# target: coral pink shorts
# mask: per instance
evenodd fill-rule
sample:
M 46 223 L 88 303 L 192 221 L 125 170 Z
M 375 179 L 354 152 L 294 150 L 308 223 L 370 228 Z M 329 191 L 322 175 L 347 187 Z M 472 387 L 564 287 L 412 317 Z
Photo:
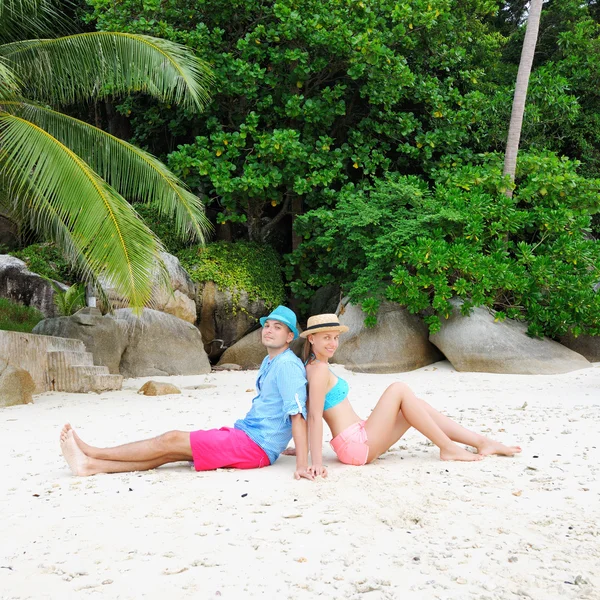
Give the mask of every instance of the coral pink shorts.
M 202 471 L 228 467 L 240 469 L 249 469 L 265 467 L 270 465 L 269 458 L 261 447 L 257 444 L 244 432 L 234 428 L 224 427 L 219 429 L 203 430 L 194 431 L 190 433 L 190 443 L 195 470 Z
M 353 424 L 332 439 L 330 445 L 342 463 L 359 466 L 366 464 L 368 457 L 369 450 L 367 433 L 364 426 L 365 420 Z

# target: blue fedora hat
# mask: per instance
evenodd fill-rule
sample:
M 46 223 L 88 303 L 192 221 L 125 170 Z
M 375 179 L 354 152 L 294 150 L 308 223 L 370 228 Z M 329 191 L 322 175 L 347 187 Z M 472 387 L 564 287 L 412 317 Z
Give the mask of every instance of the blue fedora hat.
M 291 330 L 294 335 L 294 339 L 297 339 L 299 335 L 298 330 L 296 325 L 297 321 L 295 313 L 290 309 L 284 306 L 280 305 L 273 310 L 268 316 L 260 318 L 261 327 L 263 326 L 267 320 L 275 320 L 280 322 L 287 326 Z

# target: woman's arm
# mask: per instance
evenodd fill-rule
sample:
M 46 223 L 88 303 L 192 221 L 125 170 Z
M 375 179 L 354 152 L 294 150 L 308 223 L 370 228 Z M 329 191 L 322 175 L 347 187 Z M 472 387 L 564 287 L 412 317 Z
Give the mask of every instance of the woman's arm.
M 308 439 L 312 465 L 311 468 L 316 475 L 321 475 L 326 476 L 326 471 L 322 464 L 323 417 L 324 402 L 329 382 L 330 373 L 326 363 L 314 363 L 307 368 L 308 392 Z

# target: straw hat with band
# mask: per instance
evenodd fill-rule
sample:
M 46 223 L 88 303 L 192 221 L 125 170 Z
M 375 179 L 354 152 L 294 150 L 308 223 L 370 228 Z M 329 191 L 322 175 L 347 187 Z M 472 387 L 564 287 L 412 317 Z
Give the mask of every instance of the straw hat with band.
M 335 331 L 341 333 L 347 332 L 349 329 L 348 327 L 339 323 L 338 315 L 332 313 L 330 314 L 323 314 L 312 316 L 308 320 L 306 329 L 299 336 L 306 339 L 311 334 L 327 331 Z

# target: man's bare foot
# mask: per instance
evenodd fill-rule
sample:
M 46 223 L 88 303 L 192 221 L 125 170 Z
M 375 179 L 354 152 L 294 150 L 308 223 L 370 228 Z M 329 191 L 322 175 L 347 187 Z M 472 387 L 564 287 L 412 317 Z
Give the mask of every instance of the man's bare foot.
M 507 446 L 493 440 L 487 440 L 477 447 L 478 453 L 484 456 L 492 455 L 513 456 L 521 452 L 522 450 L 520 446 Z
M 61 431 L 61 441 L 63 437 L 67 432 L 71 431 L 76 442 L 82 452 L 88 456 L 92 456 L 92 451 L 95 449 L 81 440 L 77 433 L 72 427 L 70 423 L 66 423 Z
M 483 456 L 480 454 L 475 454 L 454 444 L 447 448 L 440 451 L 440 459 L 446 461 L 478 461 L 483 459 Z
M 81 451 L 74 438 L 72 430 L 68 430 L 65 432 L 61 432 L 61 438 L 60 443 L 62 453 L 70 468 L 73 474 L 77 476 L 85 476 L 92 475 L 93 473 L 90 468 L 90 459 Z

